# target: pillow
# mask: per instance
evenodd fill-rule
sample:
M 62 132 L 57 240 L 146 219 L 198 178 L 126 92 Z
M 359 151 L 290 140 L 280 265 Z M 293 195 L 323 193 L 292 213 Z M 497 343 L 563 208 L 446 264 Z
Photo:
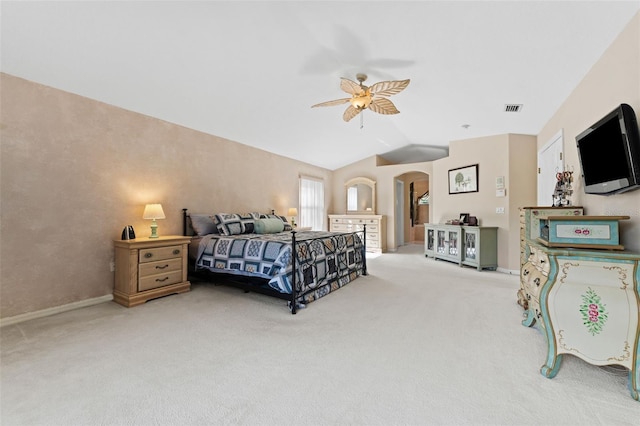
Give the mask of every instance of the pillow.
M 255 212 L 251 212 L 249 213 L 240 215 L 245 228 L 244 233 L 247 234 L 254 233 L 254 221 L 260 218 L 260 213 Z
M 228 236 L 233 235 L 237 235 L 245 233 L 252 233 L 254 229 L 254 222 L 260 215 L 256 213 L 249 213 L 239 214 L 235 213 L 231 214 L 227 213 L 218 213 L 212 216 L 220 234 Z
M 239 215 L 235 214 L 221 213 L 216 213 L 213 217 L 217 227 L 219 233 L 226 236 L 242 234 L 245 229 L 243 225 L 242 221 Z
M 291 225 L 285 216 L 281 216 L 273 214 L 262 214 L 261 213 L 260 218 L 267 219 L 278 219 L 284 222 L 284 231 L 290 231 L 293 229 Z
M 218 230 L 216 224 L 213 219 L 211 215 L 201 214 L 191 214 L 189 215 L 191 222 L 192 228 L 197 236 L 201 236 L 211 234 L 218 234 Z
M 258 219 L 254 221 L 254 230 L 256 234 L 267 234 L 283 232 L 284 228 L 284 224 L 281 219 L 267 218 L 263 219 Z

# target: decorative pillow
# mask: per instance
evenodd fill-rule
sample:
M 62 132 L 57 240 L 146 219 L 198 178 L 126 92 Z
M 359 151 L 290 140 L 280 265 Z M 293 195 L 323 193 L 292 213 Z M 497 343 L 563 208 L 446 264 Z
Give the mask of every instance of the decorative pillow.
M 190 219 L 192 227 L 196 235 L 201 236 L 211 234 L 218 234 L 218 230 L 216 224 L 213 219 L 212 215 L 200 214 L 189 214 Z
M 251 212 L 249 213 L 239 215 L 242 217 L 242 221 L 245 227 L 245 231 L 244 232 L 245 234 L 254 233 L 254 221 L 260 218 L 260 213 L 256 212 Z
M 254 225 L 254 230 L 256 234 L 267 234 L 283 232 L 284 228 L 284 224 L 281 219 L 266 218 L 264 219 L 259 219 L 255 220 Z
M 241 219 L 239 215 L 235 214 L 223 213 L 217 213 L 213 216 L 219 233 L 226 236 L 242 234 L 244 231 L 244 227 Z
M 267 219 L 278 219 L 284 222 L 284 231 L 290 231 L 293 229 L 291 225 L 285 216 L 281 216 L 273 214 L 262 214 L 261 213 L 260 218 Z
M 254 229 L 254 221 L 259 217 L 259 213 L 247 213 L 239 214 L 235 213 L 231 214 L 227 213 L 216 213 L 213 217 L 220 234 L 228 236 L 231 235 L 237 235 L 245 233 L 252 233 Z

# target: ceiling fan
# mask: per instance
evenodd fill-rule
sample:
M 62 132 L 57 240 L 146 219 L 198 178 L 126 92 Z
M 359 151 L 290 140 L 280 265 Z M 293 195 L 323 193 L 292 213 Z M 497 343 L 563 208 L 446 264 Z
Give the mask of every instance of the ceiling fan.
M 387 115 L 400 113 L 396 107 L 387 97 L 399 93 L 407 87 L 410 81 L 409 79 L 393 81 L 383 81 L 376 83 L 369 87 L 362 83 L 367 79 L 367 75 L 359 73 L 356 77 L 359 83 L 343 77 L 342 76 L 340 86 L 343 91 L 351 95 L 351 98 L 344 98 L 320 103 L 312 106 L 313 107 L 342 105 L 340 104 L 351 103 L 345 111 L 343 115 L 344 122 L 347 122 L 364 110 L 368 109 L 374 112 Z

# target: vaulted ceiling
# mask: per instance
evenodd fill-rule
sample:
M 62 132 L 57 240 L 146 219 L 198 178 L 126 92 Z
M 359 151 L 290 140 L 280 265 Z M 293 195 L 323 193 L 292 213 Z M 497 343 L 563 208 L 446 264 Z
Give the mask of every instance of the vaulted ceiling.
M 48 2 L 1 1 L 1 71 L 13 75 L 329 169 L 335 169 L 375 154 L 385 154 L 394 162 L 421 161 L 446 155 L 449 141 L 503 133 L 537 134 L 628 22 L 640 8 L 640 1 L 351 1 L 210 1 Z M 383 116 L 367 110 L 346 124 L 341 118 L 346 105 L 311 109 L 312 104 L 348 96 L 339 88 L 340 76 L 354 79 L 357 73 L 367 73 L 369 85 L 382 80 L 412 79 L 407 89 L 391 98 L 401 114 Z M 521 105 L 519 112 L 505 112 L 506 105 Z

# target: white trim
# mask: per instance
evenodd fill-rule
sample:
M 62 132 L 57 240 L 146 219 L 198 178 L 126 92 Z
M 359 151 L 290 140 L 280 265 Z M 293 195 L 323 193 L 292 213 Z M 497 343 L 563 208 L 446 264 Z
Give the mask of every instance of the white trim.
M 520 275 L 520 271 L 518 270 L 510 270 L 503 268 L 498 267 L 496 270 L 498 272 L 504 273 L 512 275 Z
M 556 180 L 556 173 L 565 170 L 564 139 L 564 129 L 562 128 L 538 150 L 537 154 L 536 193 L 537 205 L 547 205 L 547 201 L 541 199 L 541 192 L 545 189 L 549 189 L 548 198 L 551 198 Z M 553 163 L 556 164 L 556 169 L 542 178 L 540 171 L 542 167 L 541 160 L 543 155 L 549 155 L 545 152 L 552 147 L 555 143 L 559 143 L 561 159 L 554 159 Z M 547 183 L 550 185 L 545 188 L 542 188 L 543 183 Z
M 542 146 L 538 152 L 539 153 L 544 151 L 545 150 L 559 139 L 561 139 L 564 144 L 564 128 L 562 128 L 546 142 L 544 146 Z M 563 160 L 564 162 L 564 157 Z
M 63 305 L 18 315 L 11 317 L 0 319 L 0 327 L 15 324 L 33 319 L 42 318 L 48 316 L 73 310 L 81 308 L 95 305 L 113 300 L 113 295 L 111 294 L 84 300 Z

